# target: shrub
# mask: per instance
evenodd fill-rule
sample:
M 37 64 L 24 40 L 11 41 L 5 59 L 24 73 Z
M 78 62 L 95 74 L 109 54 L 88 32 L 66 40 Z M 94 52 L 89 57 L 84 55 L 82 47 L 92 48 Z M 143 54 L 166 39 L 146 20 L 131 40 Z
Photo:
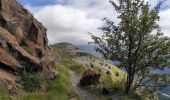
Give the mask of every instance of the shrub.
M 110 75 L 110 71 L 108 69 L 106 73 L 108 75 Z
M 24 87 L 25 90 L 31 92 L 33 92 L 41 88 L 41 84 L 42 80 L 43 80 L 42 75 L 41 73 L 37 73 L 33 72 L 35 73 L 31 72 L 24 72 L 22 77 L 21 78 L 21 83 Z

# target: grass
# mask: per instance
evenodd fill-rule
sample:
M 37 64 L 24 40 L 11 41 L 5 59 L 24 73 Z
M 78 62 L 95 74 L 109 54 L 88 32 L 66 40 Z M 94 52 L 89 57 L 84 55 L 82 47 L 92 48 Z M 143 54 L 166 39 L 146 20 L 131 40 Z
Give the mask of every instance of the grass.
M 11 100 L 10 97 L 10 96 L 7 89 L 3 83 L 1 81 L 0 83 L 0 100 Z
M 85 68 L 85 67 L 79 64 L 75 64 L 75 65 L 70 66 L 70 69 L 74 71 L 78 76 L 82 75 L 86 69 Z
M 35 93 L 25 93 L 19 96 L 15 97 L 15 99 L 13 100 L 47 100 L 47 95 L 44 93 L 37 93 L 33 92 Z
M 35 72 L 34 73 L 32 72 L 24 72 L 22 77 L 21 78 L 21 83 L 24 87 L 25 90 L 30 92 L 34 92 L 41 88 L 41 82 L 43 82 L 43 78 L 42 73 L 38 72 L 39 73 Z
M 69 52 L 69 48 L 66 48 L 70 45 L 72 44 L 64 43 L 59 43 L 61 44 L 57 45 L 52 46 L 52 47 L 57 54 L 60 58 L 60 63 L 67 67 L 68 69 L 72 70 L 77 74 L 75 75 L 81 76 L 86 69 L 83 65 L 76 63 L 73 59 L 72 61 L 73 55 Z M 91 56 L 87 53 L 83 52 L 79 52 L 78 51 L 77 56 Z
M 73 97 L 78 98 L 78 97 L 74 91 L 72 90 L 71 85 L 70 75 L 68 70 L 63 66 L 59 64 L 57 66 L 56 64 L 56 69 L 59 73 L 59 75 L 58 79 L 54 80 L 49 80 L 47 83 L 47 88 L 48 96 L 49 100 L 69 100 Z
M 55 66 L 55 70 L 58 71 L 59 75 L 58 78 L 57 78 L 53 80 L 48 80 L 41 83 L 41 85 L 45 85 L 42 87 L 45 87 L 45 91 L 29 92 L 22 93 L 21 95 L 16 96 L 14 100 L 70 100 L 72 98 L 77 98 L 79 100 L 77 94 L 73 91 L 71 87 L 71 83 L 69 71 L 60 64 L 58 64 Z
M 61 65 L 58 65 L 57 64 L 56 69 L 59 73 L 59 75 L 58 79 L 53 80 L 49 80 L 47 83 L 47 90 L 49 97 L 50 95 L 51 100 L 54 100 L 52 99 L 56 100 L 56 98 L 61 98 L 63 100 L 68 100 L 69 98 L 69 94 L 71 90 L 71 84 L 69 72 L 63 67 Z
M 68 57 L 69 58 L 61 58 L 61 62 L 60 60 L 61 64 L 62 64 L 68 68 L 69 69 L 75 72 L 77 74 L 75 75 L 81 76 L 86 69 L 83 65 L 76 63 L 75 61 Z

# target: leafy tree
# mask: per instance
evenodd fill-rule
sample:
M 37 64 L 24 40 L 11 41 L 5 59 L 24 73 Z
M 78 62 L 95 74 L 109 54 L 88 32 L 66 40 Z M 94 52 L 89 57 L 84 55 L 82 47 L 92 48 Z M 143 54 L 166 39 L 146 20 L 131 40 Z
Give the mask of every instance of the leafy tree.
M 155 69 L 163 69 L 167 67 L 169 63 L 167 62 L 170 58 L 170 38 L 163 35 L 159 26 L 157 22 L 158 22 L 160 17 L 158 15 L 160 7 L 163 2 L 159 2 L 155 7 L 151 8 L 149 4 L 143 0 L 116 0 L 119 2 L 111 1 L 110 2 L 119 15 L 117 18 L 121 21 L 117 24 L 116 24 L 112 21 L 110 19 L 106 18 L 102 19 L 107 23 L 98 29 L 102 30 L 103 35 L 99 37 L 92 34 L 93 44 L 97 45 L 96 46 L 95 50 L 103 55 L 104 58 L 113 61 L 119 61 L 120 63 L 119 67 L 125 70 L 126 70 L 127 76 L 126 82 L 125 85 L 125 92 L 127 95 L 130 91 L 134 91 L 140 87 L 144 87 L 151 90 L 156 90 L 158 86 L 159 87 L 162 87 L 167 85 L 167 80 L 164 78 L 160 77 L 160 75 L 155 75 L 151 74 L 151 71 Z

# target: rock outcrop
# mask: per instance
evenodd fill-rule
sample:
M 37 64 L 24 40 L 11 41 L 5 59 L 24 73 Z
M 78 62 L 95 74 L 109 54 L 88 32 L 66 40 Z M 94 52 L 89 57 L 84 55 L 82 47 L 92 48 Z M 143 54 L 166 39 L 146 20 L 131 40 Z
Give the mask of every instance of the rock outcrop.
M 39 22 L 35 19 L 31 13 L 15 0 L 0 0 L 0 68 L 4 69 L 8 72 L 12 73 L 16 75 L 22 74 L 23 70 L 40 71 L 44 72 L 46 77 L 47 79 L 54 78 L 56 74 L 51 69 L 49 63 L 47 66 L 46 62 L 54 62 L 55 58 L 52 53 L 50 48 L 48 46 L 48 41 L 46 33 L 47 29 Z M 47 73 L 50 75 L 46 75 Z
M 0 3 L 0 19 L 1 21 L 0 26 L 6 29 L 17 38 L 16 38 L 19 44 L 22 44 L 23 42 L 29 44 L 34 44 L 39 45 L 44 48 L 47 48 L 48 41 L 47 39 L 46 32 L 46 28 L 39 22 L 33 17 L 33 15 L 15 0 L 1 0 Z
M 94 85 L 98 83 L 99 83 L 100 75 L 101 74 L 97 74 L 95 71 L 91 70 L 86 70 L 83 74 L 82 79 L 81 77 L 80 84 L 82 86 L 86 86 L 94 84 L 92 85 Z

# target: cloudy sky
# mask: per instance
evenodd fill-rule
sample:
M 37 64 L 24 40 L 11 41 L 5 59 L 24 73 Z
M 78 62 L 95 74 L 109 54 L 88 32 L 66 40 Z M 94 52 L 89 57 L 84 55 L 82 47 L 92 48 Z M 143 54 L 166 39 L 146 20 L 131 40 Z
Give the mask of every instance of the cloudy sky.
M 42 22 L 44 26 L 48 29 L 47 33 L 48 35 L 49 43 L 52 44 L 60 42 L 68 42 L 79 45 L 86 44 L 90 41 L 90 37 L 89 32 L 91 32 L 99 36 L 100 32 L 100 31 L 96 29 L 102 24 L 102 18 L 103 18 L 107 17 L 111 19 L 115 22 L 118 22 L 117 15 L 113 8 L 109 2 L 109 0 L 17 0 L 21 3 L 34 14 L 35 17 L 41 22 Z M 162 30 L 165 34 L 170 36 L 170 0 L 167 0 L 161 8 L 160 14 L 159 14 L 161 18 L 159 23 L 162 29 Z M 153 6 L 159 1 L 157 0 L 145 0 L 148 1 Z

